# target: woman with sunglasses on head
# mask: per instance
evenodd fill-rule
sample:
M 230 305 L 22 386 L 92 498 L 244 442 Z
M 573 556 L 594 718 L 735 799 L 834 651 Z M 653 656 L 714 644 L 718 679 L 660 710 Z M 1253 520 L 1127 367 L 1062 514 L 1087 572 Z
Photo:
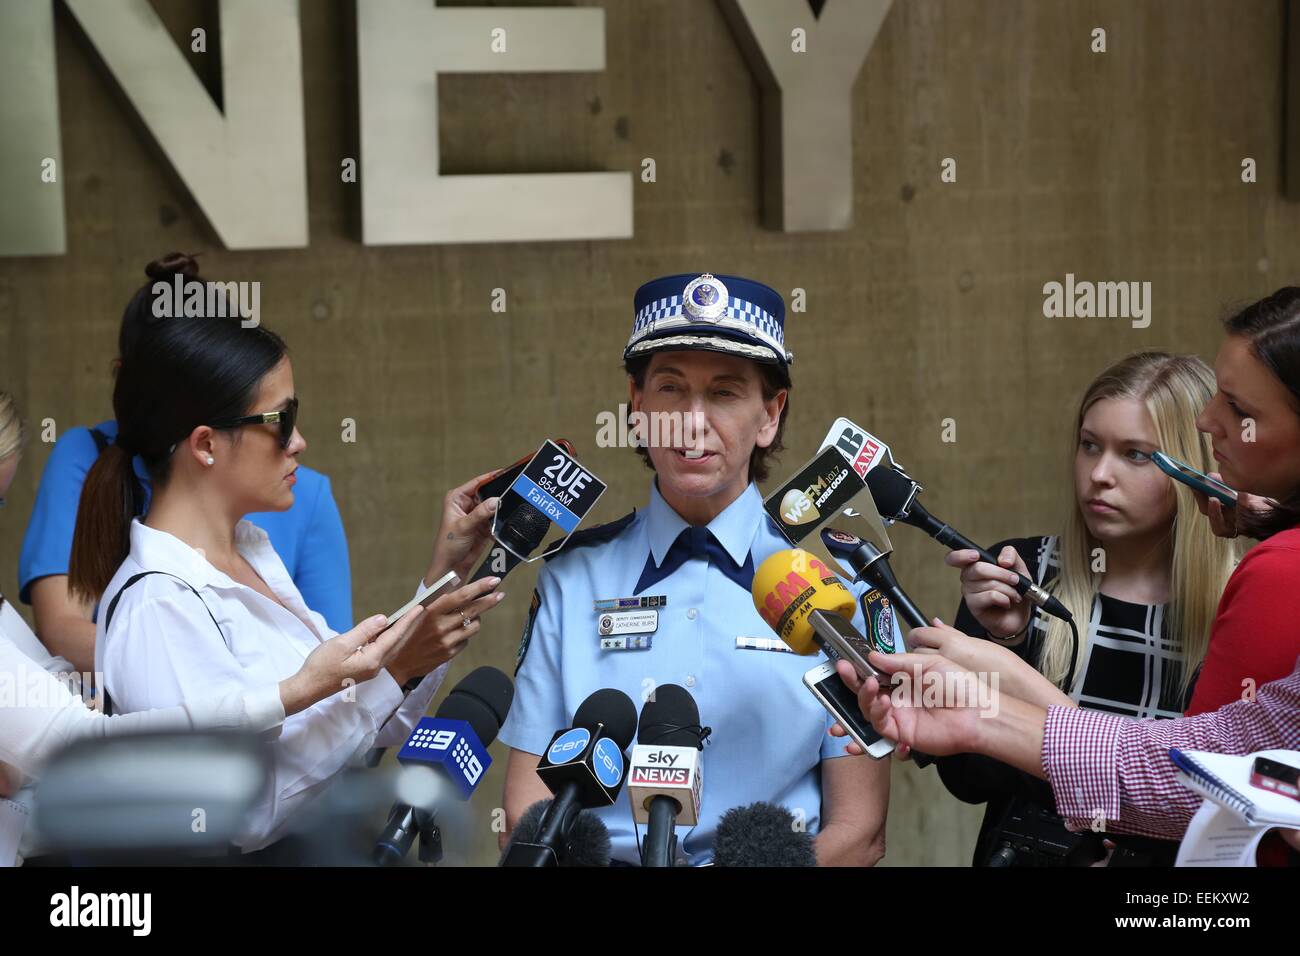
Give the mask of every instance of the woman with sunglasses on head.
M 120 435 L 88 474 L 78 512 L 71 567 L 71 588 L 81 597 L 101 600 L 95 659 L 113 708 L 122 713 L 174 705 L 220 688 L 258 685 L 293 674 L 310 651 L 335 634 L 322 616 L 307 606 L 264 532 L 244 519 L 249 512 L 284 510 L 293 504 L 297 460 L 307 444 L 294 426 L 297 408 L 293 371 L 282 340 L 263 326 L 242 329 L 237 318 L 176 319 L 150 328 L 118 375 L 113 399 Z M 288 834 L 292 816 L 349 763 L 373 747 L 399 744 L 424 714 L 450 660 L 479 628 L 478 616 L 499 603 L 498 578 L 489 577 L 443 595 L 430 605 L 401 654 L 374 678 L 289 718 L 271 747 L 272 777 L 237 843 L 247 852 L 264 848 Z M 481 477 L 448 494 L 426 584 L 453 570 L 464 579 L 487 542 L 495 498 L 474 507 L 473 489 Z M 131 459 L 140 456 L 153 482 L 154 498 L 144 519 L 133 517 Z
M 87 428 L 63 429 L 45 464 L 23 542 L 19 563 L 19 600 L 32 606 L 37 632 L 43 644 L 72 663 L 78 672 L 89 672 L 94 664 L 94 605 L 73 598 L 68 585 L 68 572 L 77 506 L 86 475 L 100 454 L 117 439 L 118 423 L 112 419 Z M 328 477 L 305 466 L 298 470 L 294 505 L 284 511 L 249 514 L 249 521 L 265 530 L 308 605 L 322 614 L 336 631 L 352 628 L 351 585 L 347 540 Z M 198 266 L 192 256 L 172 253 L 144 267 L 149 281 L 135 293 L 122 314 L 114 369 L 130 364 L 136 342 L 147 329 L 168 319 L 158 316 L 170 311 L 157 307 L 159 294 L 170 294 L 176 275 L 191 283 L 198 281 Z M 141 515 L 148 506 L 151 488 L 147 469 L 137 457 L 134 466 Z M 156 282 L 161 282 L 168 293 L 154 292 Z
M 260 686 L 216 691 L 173 708 L 109 717 L 87 707 L 74 685 L 70 688 L 57 676 L 71 669 L 67 662 L 48 653 L 10 602 L 0 593 L 0 687 L 11 688 L 0 708 L 0 799 L 0 858 L 0 867 L 16 865 L 33 849 L 24 830 L 32 806 L 33 782 L 52 755 L 75 740 L 148 732 L 181 732 L 192 730 L 274 731 L 286 718 L 356 683 L 373 678 L 398 655 L 407 636 L 419 620 L 420 608 L 381 634 L 386 618 L 376 616 L 314 648 L 294 675 Z M 0 391 L 0 504 L 16 476 L 25 436 L 25 429 L 10 396 Z M 8 852 L 16 844 L 20 853 Z

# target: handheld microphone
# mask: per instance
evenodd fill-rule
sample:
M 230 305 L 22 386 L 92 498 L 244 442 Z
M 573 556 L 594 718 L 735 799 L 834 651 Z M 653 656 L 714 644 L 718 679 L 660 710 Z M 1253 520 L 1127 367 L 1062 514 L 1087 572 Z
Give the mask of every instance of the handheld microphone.
M 637 712 L 631 699 L 621 691 L 608 688 L 594 692 L 577 709 L 572 727 L 558 730 L 538 763 L 537 774 L 555 795 L 539 822 L 537 834 L 529 841 L 520 840 L 510 847 L 500 865 L 513 867 L 554 867 L 569 850 L 579 810 L 613 805 L 622 786 L 624 777 L 624 754 L 637 728 Z
M 905 523 L 918 528 L 951 550 L 975 550 L 982 560 L 1001 568 L 995 556 L 928 512 L 916 499 L 923 487 L 896 466 L 874 468 L 866 476 L 866 483 L 876 505 L 883 517 Z M 1068 622 L 1072 620 L 1071 612 L 1055 597 L 1025 576 L 1013 571 L 1017 576 L 1016 591 L 1030 600 L 1045 612 Z
M 598 817 L 587 811 L 581 811 L 576 814 L 567 844 L 558 856 L 557 866 L 569 868 L 590 867 L 608 867 L 612 856 L 612 845 L 607 828 Z M 514 846 L 519 843 L 528 844 L 535 843 L 541 830 L 541 823 L 551 805 L 552 800 L 540 800 L 529 807 L 516 824 L 498 865 L 505 866 Z
M 530 560 L 530 556 L 542 543 L 552 524 L 559 525 L 565 536 L 547 549 L 544 556 L 558 551 L 608 486 L 573 458 L 570 445 L 565 441 L 564 447 L 549 438 L 526 464 L 513 466 L 506 473 L 515 475 L 508 488 L 501 491 L 498 512 L 494 515 L 491 533 L 497 544 L 470 579 L 470 583 L 491 575 L 504 576 L 520 563 Z
M 837 529 L 829 528 L 821 531 L 823 541 L 832 555 L 847 562 L 854 571 L 855 580 L 865 580 L 887 597 L 911 627 L 925 627 L 930 623 L 898 583 L 886 554 L 870 541 Z
M 714 839 L 714 865 L 728 867 L 812 867 L 817 865 L 812 835 L 797 827 L 792 813 L 784 807 L 766 802 L 758 802 L 745 807 L 729 809 L 720 819 Z
M 848 660 L 863 679 L 875 675 L 885 687 L 890 679 L 877 673 L 867 659 L 871 651 L 895 652 L 893 614 L 884 614 L 869 628 L 870 636 L 865 638 L 851 622 L 858 602 L 833 571 L 813 555 L 797 550 L 784 550 L 771 555 L 756 569 L 751 594 L 757 611 L 788 647 L 800 655 L 812 655 L 821 649 L 831 661 Z M 893 751 L 895 742 L 878 734 L 860 713 L 856 696 L 829 664 L 824 671 L 816 670 L 805 676 L 805 684 L 818 700 L 853 736 L 866 753 L 878 759 Z
M 633 750 L 628 771 L 628 790 L 635 822 L 648 825 L 642 851 L 642 865 L 646 867 L 668 867 L 673 865 L 677 842 L 675 828 L 678 823 L 694 826 L 698 823 L 702 785 L 701 749 L 712 729 L 701 726 L 698 708 L 691 694 L 678 684 L 658 685 L 641 711 L 637 746 Z
M 416 837 L 420 837 L 420 860 L 436 864 L 442 857 L 441 835 L 436 822 L 439 805 L 455 800 L 468 801 L 492 762 L 486 750 L 496 736 L 510 708 L 514 692 L 510 679 L 496 667 L 479 667 L 461 680 L 441 704 L 434 717 L 421 718 L 396 757 L 405 768 L 398 792 L 409 798 L 393 804 L 384 828 L 374 846 L 373 858 L 378 865 L 396 865 L 404 859 Z

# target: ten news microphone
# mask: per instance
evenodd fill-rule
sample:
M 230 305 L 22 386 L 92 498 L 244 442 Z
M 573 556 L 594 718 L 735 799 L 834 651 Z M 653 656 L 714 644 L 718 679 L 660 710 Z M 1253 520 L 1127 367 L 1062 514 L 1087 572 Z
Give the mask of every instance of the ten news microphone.
M 615 802 L 624 780 L 624 753 L 636 732 L 637 714 L 632 700 L 621 691 L 606 688 L 595 692 L 582 703 L 575 714 L 572 727 L 558 730 L 538 763 L 537 773 L 554 795 L 539 824 L 537 834 L 532 840 L 517 842 L 511 847 L 500 865 L 514 867 L 554 867 L 568 851 L 579 812 L 584 809 L 607 806 Z
M 463 678 L 440 705 L 435 716 L 422 718 L 398 754 L 398 759 L 406 768 L 421 768 L 413 773 L 407 772 L 398 787 L 411 790 L 409 802 L 395 802 L 373 852 L 376 864 L 393 866 L 403 860 L 417 836 L 421 838 L 420 857 L 423 862 L 439 862 L 442 847 L 436 823 L 437 806 L 451 800 L 468 800 L 492 762 L 486 750 L 495 738 L 511 706 L 514 691 L 510 679 L 498 669 L 484 665 Z
M 932 515 L 916 500 L 922 486 L 896 466 L 875 467 L 865 475 L 866 483 L 878 510 L 884 518 L 898 521 L 917 527 L 951 550 L 976 550 L 982 560 L 1001 568 L 995 556 Z M 1072 620 L 1072 615 L 1059 600 L 1025 576 L 1011 570 L 1017 576 L 1016 591 L 1027 597 L 1045 612 L 1068 622 Z
M 612 846 L 608 830 L 600 819 L 593 813 L 583 810 L 576 815 L 567 843 L 558 855 L 558 866 L 568 868 L 597 867 L 608 867 L 612 856 Z M 539 800 L 527 809 L 513 828 L 508 844 L 498 864 L 504 867 L 516 843 L 535 844 L 541 829 L 542 822 L 551 805 L 552 800 Z
M 657 685 L 641 712 L 637 745 L 632 752 L 628 775 L 628 791 L 635 821 L 648 825 L 642 851 L 642 865 L 646 867 L 672 867 L 676 854 L 676 827 L 678 823 L 694 826 L 698 823 L 702 784 L 701 750 L 710 730 L 701 726 L 698 708 L 691 694 L 678 684 Z
M 864 580 L 883 593 L 898 610 L 901 615 L 911 627 L 929 627 L 929 622 L 906 593 L 901 589 L 885 554 L 873 542 L 834 528 L 826 528 L 821 531 L 822 540 L 832 555 L 847 562 L 854 572 L 856 580 Z
M 732 808 L 724 814 L 718 824 L 714 841 L 713 865 L 727 867 L 812 867 L 817 865 L 812 835 L 797 827 L 793 814 L 785 807 L 765 802 L 758 802 L 742 808 Z

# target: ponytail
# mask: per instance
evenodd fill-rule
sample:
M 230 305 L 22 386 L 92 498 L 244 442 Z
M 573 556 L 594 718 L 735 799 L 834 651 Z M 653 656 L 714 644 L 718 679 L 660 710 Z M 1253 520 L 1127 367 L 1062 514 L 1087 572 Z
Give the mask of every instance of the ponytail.
M 107 446 L 91 468 L 84 482 L 79 502 L 69 569 L 69 587 L 73 597 L 93 602 L 100 598 L 129 551 L 131 521 L 143 510 L 142 489 L 134 471 L 132 453 L 116 442 Z

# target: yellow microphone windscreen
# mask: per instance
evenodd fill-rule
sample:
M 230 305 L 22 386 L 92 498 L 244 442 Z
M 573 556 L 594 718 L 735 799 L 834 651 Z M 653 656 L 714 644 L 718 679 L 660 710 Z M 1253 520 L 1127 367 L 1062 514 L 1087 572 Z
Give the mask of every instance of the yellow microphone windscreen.
M 767 558 L 756 570 L 752 587 L 752 596 L 756 610 L 777 635 L 795 652 L 802 655 L 814 654 L 820 649 L 808 616 L 814 610 L 833 612 L 851 620 L 856 607 L 854 595 L 820 559 L 806 551 L 793 549 L 780 551 Z

